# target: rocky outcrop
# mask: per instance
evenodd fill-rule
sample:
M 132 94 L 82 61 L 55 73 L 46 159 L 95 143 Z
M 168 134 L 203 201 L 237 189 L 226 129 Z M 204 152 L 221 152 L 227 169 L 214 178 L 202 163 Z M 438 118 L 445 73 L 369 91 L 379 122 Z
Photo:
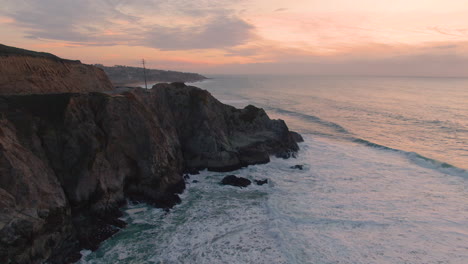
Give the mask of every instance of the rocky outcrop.
M 0 45 L 0 94 L 32 94 L 72 92 L 77 93 L 87 92 L 108 91 L 114 88 L 103 70 L 93 66 L 83 64 L 78 61 L 65 60 L 57 57 L 51 54 L 41 53 Z
M 299 133 L 292 131 L 290 132 L 293 138 L 296 142 L 304 142 L 304 140 L 302 136 Z
M 261 180 L 254 180 L 254 181 L 256 184 L 262 186 L 260 185 L 268 184 L 268 179 L 265 179 Z
M 238 177 L 234 175 L 228 175 L 223 178 L 221 182 L 222 185 L 229 185 L 239 187 L 246 187 L 250 185 L 251 183 L 252 182 L 248 179 L 242 177 Z
M 156 85 L 152 90 L 137 89 L 113 95 L 101 93 L 0 96 L 0 263 L 40 263 L 47 258 L 49 263 L 66 263 L 77 261 L 81 248 L 96 249 L 100 241 L 110 236 L 125 224 L 118 220 L 120 214 L 118 209 L 127 199 L 147 202 L 159 207 L 168 208 L 180 201 L 178 195 L 185 187 L 183 172 L 206 168 L 219 171 L 231 170 L 252 164 L 269 162 L 269 155 L 290 156 L 299 149 L 283 120 L 270 120 L 263 110 L 252 106 L 240 109 L 222 104 L 204 90 L 177 83 Z
M 36 263 L 52 255 L 58 244 L 66 240 L 73 235 L 73 227 L 71 221 L 71 211 L 64 192 L 54 172 L 40 154 L 34 154 L 27 146 L 23 146 L 20 140 L 21 135 L 17 135 L 17 128 L 7 120 L 3 119 L 0 126 L 0 263 Z
M 3 122 L 0 138 L 0 189 L 9 202 L 1 214 L 0 247 L 0 263 L 34 263 L 52 256 L 51 263 L 65 263 L 68 257 L 74 258 L 80 248 L 96 249 L 98 243 L 116 231 L 117 208 L 124 203 L 126 198 L 149 201 L 165 208 L 174 203 L 174 192 L 183 189 L 181 174 L 183 168 L 182 157 L 176 136 L 163 128 L 147 107 L 131 95 L 113 97 L 103 94 L 59 94 L 0 97 L 0 106 Z M 65 253 L 54 256 L 55 251 Z M 17 215 L 25 216 L 19 219 Z
M 263 109 L 250 105 L 243 109 L 239 109 L 223 104 L 217 100 L 207 91 L 179 83 L 174 84 L 159 84 L 154 86 L 150 93 L 150 100 L 159 101 L 157 112 L 168 110 L 164 117 L 175 121 L 175 128 L 180 140 L 186 168 L 191 169 L 202 169 L 207 168 L 214 171 L 229 171 L 248 165 L 266 163 L 270 161 L 269 156 L 276 155 L 287 158 L 299 149 L 286 125 L 283 120 L 271 120 Z

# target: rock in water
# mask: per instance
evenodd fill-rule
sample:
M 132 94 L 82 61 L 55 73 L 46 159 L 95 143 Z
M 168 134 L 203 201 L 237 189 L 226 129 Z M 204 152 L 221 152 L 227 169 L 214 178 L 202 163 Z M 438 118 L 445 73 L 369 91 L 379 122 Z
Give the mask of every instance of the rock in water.
M 242 177 L 238 177 L 234 175 L 229 175 L 227 176 L 226 176 L 222 179 L 221 184 L 226 185 L 230 185 L 238 187 L 246 187 L 250 185 L 251 183 L 251 181 L 247 179 Z
M 257 185 L 263 185 L 268 183 L 268 179 L 263 179 L 265 180 L 254 180 Z
M 303 169 L 303 165 L 295 165 L 293 166 L 289 167 L 292 169 L 304 170 Z

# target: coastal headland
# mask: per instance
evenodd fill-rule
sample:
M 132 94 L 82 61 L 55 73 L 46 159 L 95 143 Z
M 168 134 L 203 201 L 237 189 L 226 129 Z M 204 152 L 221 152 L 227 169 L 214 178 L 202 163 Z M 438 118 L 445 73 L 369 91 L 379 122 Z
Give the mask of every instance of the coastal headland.
M 38 56 L 43 53 L 29 53 L 22 50 L 14 50 L 6 56 L 0 56 L 0 66 L 15 60 L 16 69 L 6 66 L 0 69 L 9 86 L 7 91 L 0 85 L 0 109 L 0 263 L 72 263 L 80 259 L 80 249 L 98 249 L 99 243 L 125 227 L 119 208 L 128 201 L 145 202 L 160 208 L 168 209 L 180 202 L 179 194 L 185 189 L 183 174 L 206 169 L 216 171 L 229 171 L 253 164 L 268 163 L 271 155 L 287 158 L 295 155 L 299 148 L 296 142 L 301 136 L 290 131 L 283 121 L 270 119 L 264 110 L 250 105 L 241 110 L 220 102 L 207 91 L 182 83 L 158 84 L 149 90 L 135 88 L 115 93 L 106 75 L 96 67 L 75 62 L 79 66 L 74 67 L 52 55 Z M 79 69 L 89 69 L 81 73 L 91 83 L 88 90 L 81 84 L 71 85 L 77 81 L 70 76 L 78 76 Z M 32 60 L 50 70 L 36 71 L 31 65 Z M 29 80 L 30 76 L 41 83 L 27 81 L 19 83 L 15 80 Z M 60 67 L 68 68 L 69 73 L 63 75 Z M 31 75 L 25 76 L 23 69 L 30 69 Z M 55 88 L 47 90 L 47 84 Z M 65 82 L 71 86 L 59 85 Z

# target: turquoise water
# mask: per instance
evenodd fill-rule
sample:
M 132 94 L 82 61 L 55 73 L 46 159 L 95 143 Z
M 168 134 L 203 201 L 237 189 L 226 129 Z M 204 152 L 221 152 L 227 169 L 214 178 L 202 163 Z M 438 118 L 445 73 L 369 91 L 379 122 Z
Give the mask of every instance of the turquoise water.
M 86 252 L 80 263 L 347 263 L 468 263 L 468 114 L 468 79 L 404 78 L 356 78 L 243 76 L 213 76 L 217 78 L 195 85 L 205 88 L 222 101 L 240 107 L 250 104 L 261 106 L 273 117 L 285 119 L 291 129 L 301 132 L 305 139 L 297 159 L 273 159 L 271 163 L 242 169 L 233 173 L 251 179 L 269 179 L 268 185 L 239 188 L 218 185 L 225 173 L 204 172 L 199 175 L 193 175 L 182 197 L 183 202 L 168 213 L 143 205 L 133 205 L 124 209 L 129 226 L 104 243 L 97 252 Z M 304 165 L 304 170 L 290 169 L 295 164 Z

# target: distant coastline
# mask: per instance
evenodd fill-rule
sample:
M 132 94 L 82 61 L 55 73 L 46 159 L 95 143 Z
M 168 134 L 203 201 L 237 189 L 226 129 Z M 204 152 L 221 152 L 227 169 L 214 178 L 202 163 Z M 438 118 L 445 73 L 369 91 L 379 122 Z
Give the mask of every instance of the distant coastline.
M 95 64 L 96 67 L 100 68 L 105 71 L 114 86 L 134 86 L 141 85 L 144 81 L 145 78 L 143 70 L 141 67 L 134 67 L 119 65 L 111 66 L 111 67 L 100 64 Z M 171 82 L 196 82 L 208 79 L 210 79 L 200 74 L 196 73 L 181 72 L 175 71 L 170 71 L 155 69 L 146 69 L 146 78 L 148 83 Z
M 144 88 L 145 84 L 144 82 L 140 81 L 138 82 L 132 83 L 120 84 L 117 86 L 115 87 L 139 87 Z M 156 81 L 150 80 L 152 81 L 147 81 L 148 88 L 150 88 L 155 85 L 161 83 L 170 83 L 169 81 L 165 81 L 155 80 Z M 206 79 L 190 81 L 181 81 L 179 82 L 189 83 L 191 84 L 198 83 L 213 79 L 214 78 L 210 78 L 206 77 Z

